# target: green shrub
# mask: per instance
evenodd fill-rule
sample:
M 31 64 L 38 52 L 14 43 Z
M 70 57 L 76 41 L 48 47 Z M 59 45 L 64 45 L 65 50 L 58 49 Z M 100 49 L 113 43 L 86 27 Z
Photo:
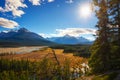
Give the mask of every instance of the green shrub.
M 113 80 L 117 77 L 118 73 L 114 72 L 114 73 L 107 74 L 102 76 L 96 76 L 92 79 L 95 80 Z

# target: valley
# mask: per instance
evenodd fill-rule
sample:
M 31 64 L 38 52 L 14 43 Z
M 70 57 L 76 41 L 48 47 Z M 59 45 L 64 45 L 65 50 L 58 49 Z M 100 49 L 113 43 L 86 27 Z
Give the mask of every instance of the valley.
M 50 60 L 56 61 L 55 58 L 56 55 L 56 57 L 61 65 L 63 64 L 66 59 L 70 60 L 70 65 L 73 67 L 78 66 L 76 67 L 80 67 L 82 63 L 86 63 L 87 62 L 87 58 L 80 57 L 78 56 L 74 56 L 74 53 L 69 53 L 71 52 L 67 53 L 69 52 L 65 53 L 64 52 L 63 53 L 64 49 L 53 49 L 46 46 L 43 46 L 39 47 L 26 47 L 14 48 L 10 48 L 4 49 L 7 51 L 4 53 L 5 55 L 0 56 L 1 58 L 8 59 L 23 60 L 27 60 L 27 59 L 31 61 L 37 61 L 41 60 L 45 58 L 52 59 Z M 9 51 L 14 52 L 14 54 L 9 54 Z M 0 48 L 1 53 L 2 55 L 2 49 L 4 48 Z M 55 52 L 55 55 L 54 54 Z
M 0 60 L 16 61 L 26 61 L 33 62 L 38 64 L 40 62 L 44 60 L 46 60 L 50 61 L 51 64 L 51 61 L 53 65 L 48 66 L 51 67 L 56 65 L 64 69 L 64 66 L 67 65 L 68 67 L 66 69 L 71 72 L 68 73 L 70 74 L 69 77 L 71 74 L 71 79 L 76 79 L 80 77 L 80 76 L 85 74 L 86 70 L 88 70 L 89 69 L 88 64 L 88 59 L 86 58 L 81 57 L 77 56 L 74 56 L 74 53 L 70 52 L 65 53 L 64 50 L 65 49 L 60 49 L 56 48 L 56 49 L 48 47 L 49 46 L 41 46 L 37 47 L 33 46 L 35 47 L 31 46 L 33 47 L 26 47 L 10 48 L 0 48 L 1 53 L 0 56 Z M 7 51 L 10 52 L 8 51 L 14 52 L 14 54 L 10 54 L 8 53 L 7 55 Z M 42 65 L 38 65 L 40 66 L 44 65 L 44 68 L 46 64 L 45 61 L 44 61 Z M 2 54 L 2 50 L 6 50 L 4 52 L 4 54 Z M 35 68 L 38 70 L 40 70 L 36 68 L 37 64 L 36 66 L 32 67 Z M 35 74 L 37 74 L 36 71 Z M 56 74 L 55 72 L 54 76 Z M 30 65 L 25 65 L 28 66 Z M 47 72 L 49 72 L 48 70 Z
M 120 80 L 120 0 L 0 0 L 0 80 Z

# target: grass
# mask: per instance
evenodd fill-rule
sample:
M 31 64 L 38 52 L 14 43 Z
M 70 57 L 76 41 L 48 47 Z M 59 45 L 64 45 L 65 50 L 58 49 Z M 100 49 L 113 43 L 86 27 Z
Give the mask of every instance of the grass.
M 9 55 L 1 56 L 2 58 L 11 59 L 15 59 L 17 60 L 26 59 L 24 60 L 28 59 L 32 61 L 37 61 L 41 60 L 46 57 L 46 58 L 50 58 L 50 59 L 54 60 L 54 56 L 51 51 L 51 48 L 44 48 L 44 49 L 33 51 L 29 53 L 17 54 L 13 55 Z M 73 68 L 73 66 L 80 67 L 82 66 L 80 65 L 88 60 L 86 59 L 81 57 L 75 56 L 73 56 L 73 53 L 65 54 L 63 53 L 63 49 L 54 49 L 55 52 L 58 59 L 61 64 L 63 64 L 65 60 L 65 59 L 69 59 L 71 63 L 70 64 Z

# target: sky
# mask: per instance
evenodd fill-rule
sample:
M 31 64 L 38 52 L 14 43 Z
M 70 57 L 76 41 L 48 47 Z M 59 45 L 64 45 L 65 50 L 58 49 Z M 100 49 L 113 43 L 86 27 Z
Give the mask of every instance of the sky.
M 86 38 L 90 40 L 94 40 L 96 38 L 92 35 L 94 35 L 96 30 L 95 26 L 97 22 L 97 17 L 96 19 L 95 13 L 90 10 L 86 11 L 87 9 L 91 9 L 90 5 L 91 1 L 92 0 L 0 0 L 0 31 L 3 31 L 13 29 L 18 29 L 23 27 L 26 28 L 31 31 L 43 36 L 44 37 L 56 37 L 63 36 L 67 34 L 72 36 L 79 37 L 81 36 Z

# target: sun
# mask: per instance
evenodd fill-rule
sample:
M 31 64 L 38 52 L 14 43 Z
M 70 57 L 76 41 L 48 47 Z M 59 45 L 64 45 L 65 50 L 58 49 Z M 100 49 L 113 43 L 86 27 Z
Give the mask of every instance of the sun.
M 81 17 L 85 17 L 86 18 L 90 16 L 92 12 L 91 7 L 89 4 L 84 4 L 80 6 L 79 9 L 79 13 Z

